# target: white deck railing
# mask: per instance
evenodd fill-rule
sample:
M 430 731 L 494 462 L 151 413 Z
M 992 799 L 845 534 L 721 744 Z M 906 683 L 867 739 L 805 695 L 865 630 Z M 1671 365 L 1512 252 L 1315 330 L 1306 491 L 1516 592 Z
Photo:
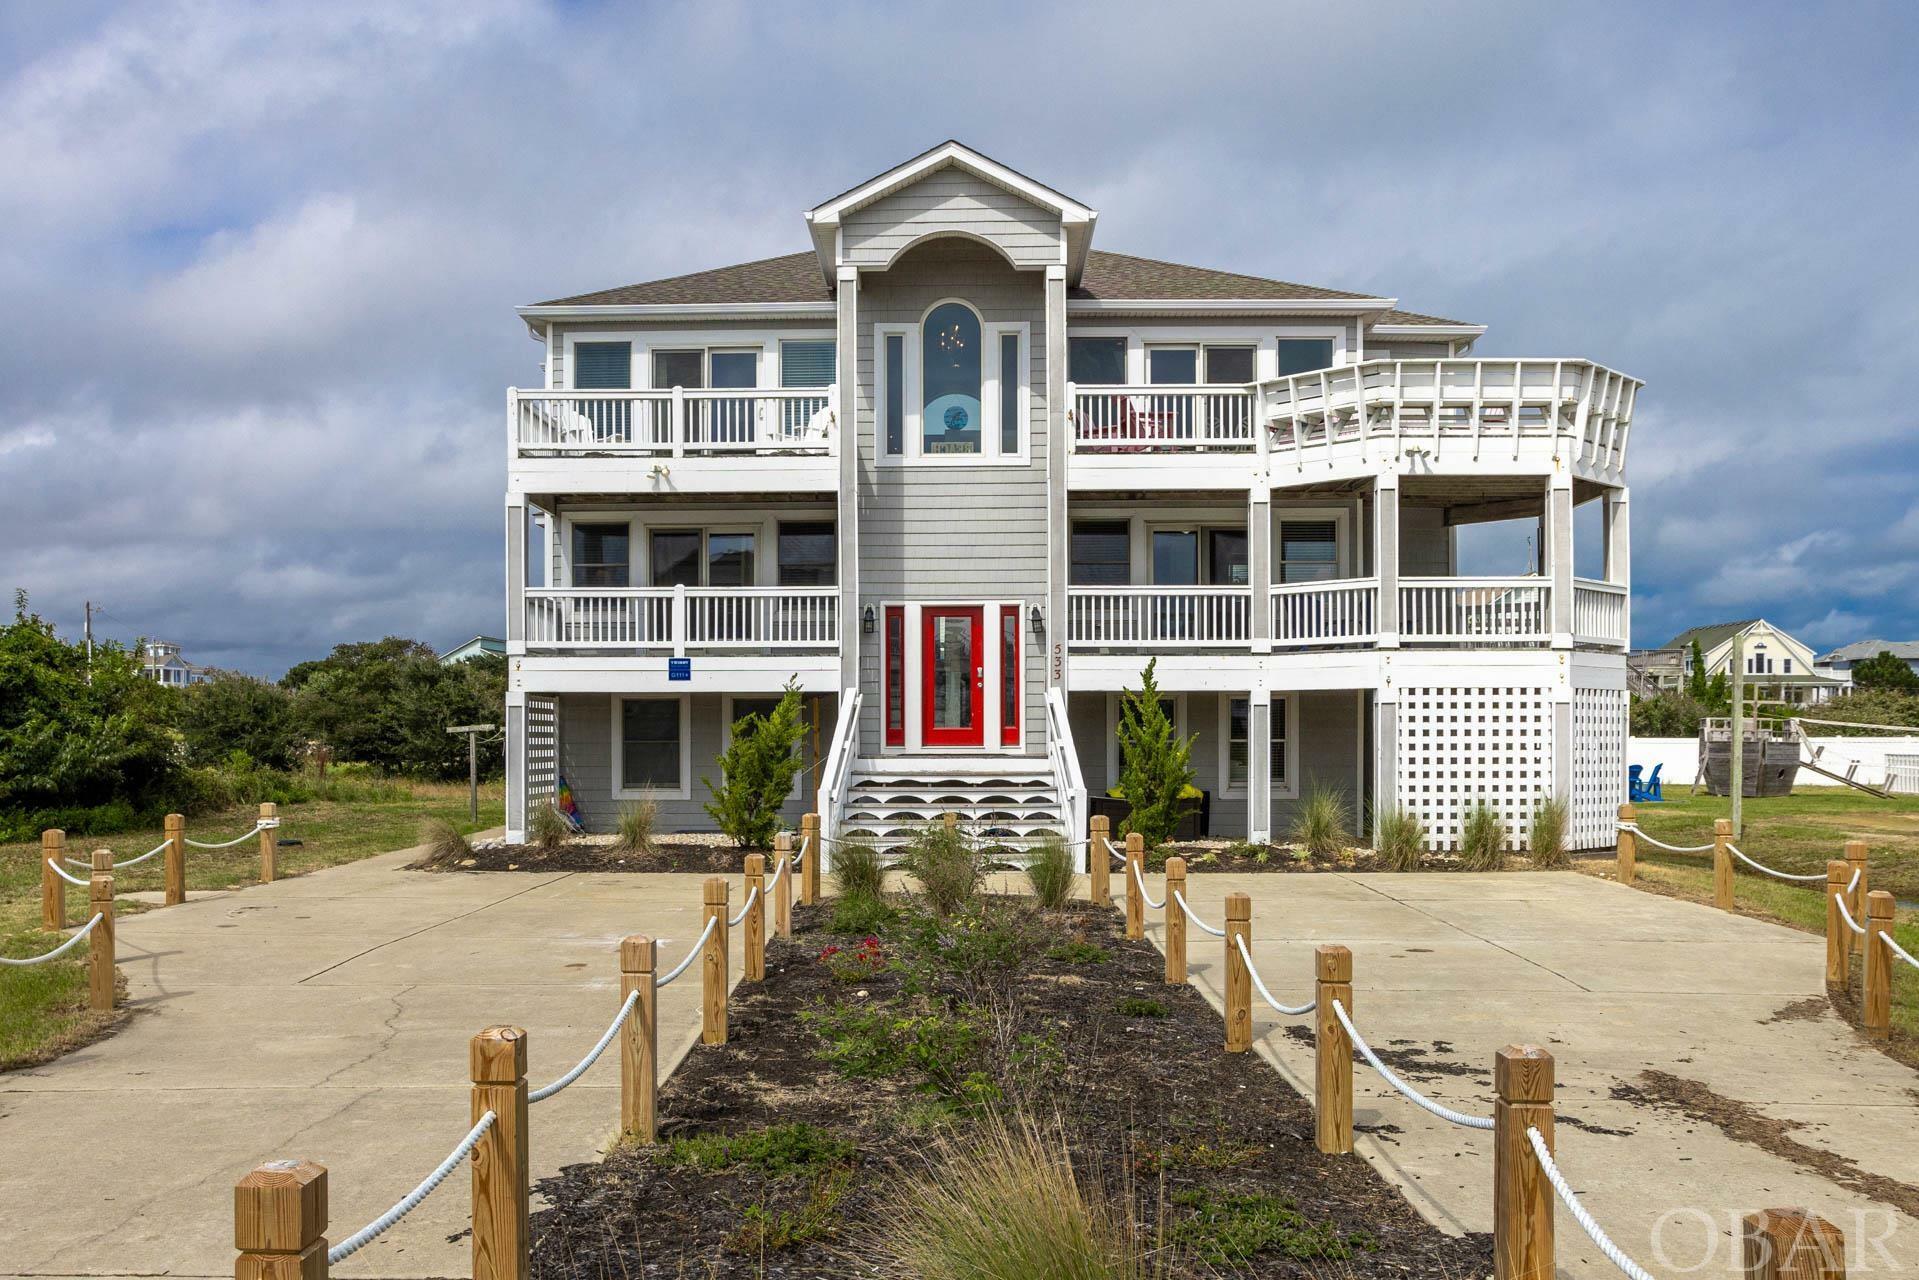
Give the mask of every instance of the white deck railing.
M 1575 578 L 1573 590 L 1573 634 L 1576 643 L 1622 647 L 1626 641 L 1626 618 L 1628 591 L 1624 586 L 1595 580 Z
M 509 447 L 515 454 L 682 456 L 688 455 L 823 454 L 833 452 L 835 435 L 834 387 L 801 389 L 570 391 L 508 390 Z
M 838 643 L 838 588 L 673 588 L 603 588 L 529 589 L 525 592 L 526 644 L 534 649 L 653 649 L 684 653 L 688 651 L 833 649 Z
M 1245 387 L 1112 386 L 1075 388 L 1071 392 L 1073 444 L 1076 451 L 1121 453 L 1219 450 L 1250 451 L 1256 448 L 1252 397 Z
M 833 862 L 832 848 L 840 833 L 840 820 L 850 791 L 852 771 L 858 755 L 859 720 L 862 697 L 858 687 L 847 687 L 840 695 L 837 718 L 826 756 L 822 763 L 819 785 L 816 794 L 816 809 L 821 819 L 820 834 L 826 843 L 819 849 L 803 850 L 804 856 L 821 858 L 816 865 L 823 870 L 830 870 Z
M 1087 829 L 1088 795 L 1069 721 L 1064 690 L 1058 686 L 1049 686 L 1046 696 L 1047 738 L 1046 745 L 1054 782 L 1066 820 L 1065 838 L 1075 854 L 1077 871 L 1086 872 L 1088 856 L 1107 857 L 1105 849 L 1089 851 L 1084 844 L 1069 843 L 1082 840 Z
M 1367 643 L 1375 639 L 1378 585 L 1374 579 L 1354 579 L 1280 585 L 1271 588 L 1272 638 L 1274 646 L 1297 647 Z
M 1542 643 L 1549 639 L 1551 621 L 1549 610 L 1550 586 L 1539 578 L 1401 578 L 1399 592 L 1399 631 L 1403 640 L 1452 643 L 1511 642 Z
M 1247 587 L 1186 586 L 1129 586 L 1125 587 L 1070 587 L 1068 593 L 1068 643 L 1078 647 L 1150 648 L 1245 647 L 1250 641 L 1251 588 Z

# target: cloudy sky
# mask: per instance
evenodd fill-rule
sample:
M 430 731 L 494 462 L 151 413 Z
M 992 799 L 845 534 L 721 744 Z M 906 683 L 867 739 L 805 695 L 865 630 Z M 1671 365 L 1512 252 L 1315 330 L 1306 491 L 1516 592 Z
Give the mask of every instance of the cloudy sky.
M 404 633 L 440 647 L 502 627 L 503 388 L 538 383 L 537 349 L 509 309 L 525 301 L 805 248 L 800 210 L 951 135 L 1098 207 L 1100 247 L 1396 296 L 1408 308 L 1490 323 L 1482 353 L 1591 356 L 1646 379 L 1633 438 L 1636 642 L 1654 644 L 1688 624 L 1761 613 L 1817 644 L 1919 636 L 1919 254 L 1919 10 L 1912 6 L 1361 4 L 1126 6 L 544 4 L 518 0 L 289 4 L 0 2 L 0 409 L 0 585 L 28 588 L 36 610 L 76 634 L 85 599 L 105 605 L 104 634 L 176 638 L 194 660 L 273 674 L 340 641 Z

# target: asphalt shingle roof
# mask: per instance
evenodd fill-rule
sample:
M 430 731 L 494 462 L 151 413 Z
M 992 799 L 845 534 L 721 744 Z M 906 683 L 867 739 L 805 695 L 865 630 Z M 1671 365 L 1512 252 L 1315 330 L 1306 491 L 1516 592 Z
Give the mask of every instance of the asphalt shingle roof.
M 1702 652 L 1707 652 L 1760 620 L 1755 618 L 1692 628 L 1677 635 L 1663 647 L 1670 649 L 1689 648 L 1695 638 L 1700 642 Z

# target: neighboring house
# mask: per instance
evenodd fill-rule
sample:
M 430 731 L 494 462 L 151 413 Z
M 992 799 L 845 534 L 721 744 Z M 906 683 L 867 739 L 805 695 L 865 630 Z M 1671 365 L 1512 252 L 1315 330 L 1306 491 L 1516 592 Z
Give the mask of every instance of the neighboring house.
M 149 678 L 167 686 L 181 687 L 205 682 L 213 678 L 212 669 L 200 667 L 181 658 L 179 645 L 164 642 L 146 641 L 143 653 L 143 673 Z
M 1744 694 L 1751 699 L 1805 705 L 1820 703 L 1843 691 L 1844 682 L 1821 675 L 1815 670 L 1815 655 L 1808 646 L 1762 619 L 1748 619 L 1693 628 L 1679 634 L 1663 648 L 1677 655 L 1682 671 L 1679 688 L 1692 676 L 1692 643 L 1697 640 L 1709 673 L 1733 674 L 1735 640 L 1742 645 Z
M 867 832 L 887 846 L 949 809 L 996 835 L 1083 834 L 1086 801 L 1118 780 L 1117 700 L 1150 659 L 1208 793 L 1214 834 L 1272 838 L 1314 788 L 1336 789 L 1357 815 L 1408 807 L 1447 848 L 1472 804 L 1490 802 L 1521 839 L 1536 805 L 1555 793 L 1571 800 L 1579 846 L 1609 845 L 1624 784 L 1629 569 L 1625 448 L 1638 381 L 1582 359 L 1465 356 L 1484 327 L 1402 311 L 1394 299 L 1094 250 L 1094 210 L 958 143 L 946 143 L 816 206 L 803 216 L 811 247 L 798 253 L 525 306 L 517 312 L 544 353 L 544 387 L 510 390 L 507 516 L 509 833 L 565 779 L 589 828 L 608 829 L 627 801 L 654 800 L 662 827 L 709 828 L 704 781 L 735 720 L 795 682 L 806 695 L 808 780 L 785 816 L 818 808 L 829 834 Z M 1544 575 L 1458 578 L 1456 528 L 1514 516 L 1538 518 L 1548 537 Z M 1573 577 L 1574 507 L 1603 504 L 1604 581 Z
M 505 655 L 507 651 L 506 642 L 500 638 L 482 635 L 473 638 L 440 655 L 439 660 L 443 666 L 461 662 L 483 655 Z
M 1647 697 L 1684 688 L 1686 676 L 1685 655 L 1679 651 L 1668 649 L 1632 650 L 1627 656 L 1628 688 L 1636 696 Z
M 1915 673 L 1919 673 L 1919 642 L 1894 642 L 1873 639 L 1855 642 L 1819 655 L 1814 659 L 1815 671 L 1821 675 L 1842 681 L 1849 690 L 1852 683 L 1852 669 L 1859 663 L 1870 659 L 1883 652 L 1889 652 L 1906 663 Z

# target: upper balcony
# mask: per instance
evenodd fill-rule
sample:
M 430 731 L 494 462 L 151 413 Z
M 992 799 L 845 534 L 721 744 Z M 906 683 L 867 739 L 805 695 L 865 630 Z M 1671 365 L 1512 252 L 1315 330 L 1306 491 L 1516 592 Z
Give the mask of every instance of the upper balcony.
M 1240 386 L 1069 386 L 1072 488 L 1083 490 L 1138 488 L 1147 475 L 1153 487 L 1238 488 L 1256 486 L 1261 475 L 1277 486 L 1309 470 L 1314 480 L 1360 477 L 1375 472 L 1381 457 L 1417 456 L 1421 472 L 1464 474 L 1519 470 L 1546 474 L 1563 458 L 1581 479 L 1617 484 L 1622 478 L 1638 381 L 1584 359 L 1459 359 L 1367 361 Z
M 834 492 L 838 485 L 836 388 L 685 389 L 600 391 L 509 390 L 507 418 L 511 487 L 520 492 L 647 492 L 651 493 Z

